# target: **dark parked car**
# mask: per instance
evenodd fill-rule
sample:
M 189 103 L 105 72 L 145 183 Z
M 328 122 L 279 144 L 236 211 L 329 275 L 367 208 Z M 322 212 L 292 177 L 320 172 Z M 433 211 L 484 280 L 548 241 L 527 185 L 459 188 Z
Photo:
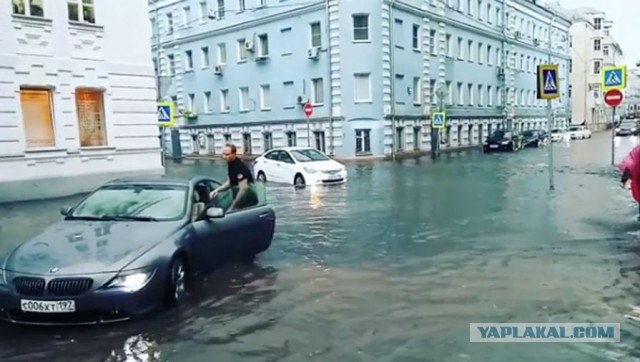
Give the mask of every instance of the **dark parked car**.
M 538 147 L 543 144 L 547 142 L 549 137 L 546 131 L 542 130 L 526 130 L 522 132 L 523 142 L 522 140 L 523 147 Z
M 522 148 L 523 144 L 523 139 L 521 134 L 517 131 L 509 131 L 504 129 L 500 129 L 493 132 L 485 141 L 483 147 L 484 152 L 499 151 L 516 151 Z
M 219 186 L 221 182 L 205 177 L 196 177 L 188 180 L 152 179 L 121 179 L 110 182 L 93 191 L 74 207 L 61 210 L 64 220 L 47 228 L 38 236 L 16 247 L 5 256 L 0 265 L 0 318 L 11 322 L 31 324 L 85 324 L 125 320 L 163 307 L 179 305 L 187 295 L 195 276 L 207 274 L 227 262 L 238 260 L 252 260 L 254 256 L 268 249 L 273 239 L 276 218 L 273 209 L 260 200 L 256 206 L 226 212 L 231 196 L 231 190 L 221 193 L 215 201 L 209 201 L 210 191 Z
M 637 121 L 633 120 L 626 120 L 622 122 L 616 127 L 615 134 L 617 136 L 625 136 L 638 135 L 638 125 Z

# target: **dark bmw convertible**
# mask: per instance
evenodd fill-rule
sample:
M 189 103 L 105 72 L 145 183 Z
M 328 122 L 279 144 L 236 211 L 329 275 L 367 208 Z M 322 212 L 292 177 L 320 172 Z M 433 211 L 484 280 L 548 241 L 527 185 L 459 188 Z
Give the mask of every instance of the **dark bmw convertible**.
M 0 266 L 0 318 L 16 323 L 39 324 L 75 324 L 108 322 L 124 320 L 167 306 L 175 306 L 183 301 L 195 276 L 209 273 L 226 262 L 249 260 L 269 248 L 274 234 L 275 213 L 261 198 L 257 205 L 226 212 L 232 200 L 231 191 L 222 192 L 216 200 L 209 200 L 209 193 L 221 183 L 203 176 L 188 180 L 150 179 L 125 179 L 109 182 L 88 195 L 76 207 L 63 209 L 64 220 L 49 227 L 36 237 L 18 246 L 2 259 Z

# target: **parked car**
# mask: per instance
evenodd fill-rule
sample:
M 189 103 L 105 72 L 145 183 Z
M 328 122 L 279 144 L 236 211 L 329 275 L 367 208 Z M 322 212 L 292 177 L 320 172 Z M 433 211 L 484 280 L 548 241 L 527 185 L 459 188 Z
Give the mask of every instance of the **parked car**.
M 329 157 L 325 154 L 314 148 L 308 147 L 287 147 L 273 149 L 256 158 L 254 162 L 254 173 L 257 179 L 264 182 L 268 182 L 285 183 L 300 186 L 308 184 L 333 184 L 346 182 L 347 178 L 347 172 L 345 166 Z
M 15 247 L 2 260 L 0 272 L 0 318 L 10 322 L 30 324 L 90 324 L 125 320 L 163 307 L 181 304 L 187 296 L 195 276 L 206 274 L 232 260 L 249 260 L 269 247 L 273 238 L 276 218 L 273 209 L 262 202 L 252 207 L 226 212 L 224 202 L 228 190 L 219 195 L 219 200 L 209 201 L 210 191 L 222 184 L 218 181 L 204 177 L 195 177 L 189 180 L 151 179 L 122 179 L 109 182 L 89 194 L 75 206 L 62 208 L 63 220 L 47 228 L 34 238 Z
M 493 151 L 517 151 L 523 147 L 523 139 L 521 134 L 517 131 L 512 131 L 501 129 L 493 132 L 484 142 L 483 149 L 485 153 Z
M 590 130 L 585 126 L 578 125 L 574 125 L 569 127 L 569 136 L 571 140 L 582 139 L 587 139 L 591 138 L 592 135 Z
M 570 140 L 570 136 L 568 132 L 564 129 L 553 129 L 551 132 L 551 141 L 554 142 L 569 142 Z
M 615 133 L 616 136 L 625 136 L 638 135 L 638 128 L 637 121 L 635 120 L 625 120 L 620 123 L 616 128 Z
M 522 132 L 523 142 L 523 147 L 538 147 L 544 144 L 548 141 L 549 137 L 546 131 L 542 130 L 526 130 Z

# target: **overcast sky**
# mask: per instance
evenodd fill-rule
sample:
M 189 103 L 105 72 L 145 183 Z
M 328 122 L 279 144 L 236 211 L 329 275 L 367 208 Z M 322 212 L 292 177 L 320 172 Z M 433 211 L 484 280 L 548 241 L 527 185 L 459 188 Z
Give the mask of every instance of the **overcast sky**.
M 570 8 L 591 7 L 605 12 L 608 18 L 614 22 L 612 31 L 613 35 L 622 48 L 625 56 L 623 61 L 629 66 L 635 65 L 636 61 L 640 60 L 640 38 L 637 34 L 640 27 L 640 0 L 552 0 L 549 2 L 554 2 L 558 1 L 564 7 Z

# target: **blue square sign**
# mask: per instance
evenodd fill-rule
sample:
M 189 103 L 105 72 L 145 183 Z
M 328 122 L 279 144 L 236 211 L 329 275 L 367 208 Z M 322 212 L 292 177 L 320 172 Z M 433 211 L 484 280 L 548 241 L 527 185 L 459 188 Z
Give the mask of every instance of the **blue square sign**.
M 441 129 L 445 128 L 446 122 L 446 117 L 445 112 L 435 112 L 437 113 L 433 113 L 432 118 L 431 127 L 435 129 Z
M 601 72 L 602 76 L 602 81 L 601 83 L 602 91 L 605 92 L 612 90 L 621 90 L 626 88 L 626 66 L 619 66 L 617 67 L 607 67 L 603 68 Z
M 537 68 L 537 98 L 548 100 L 560 98 L 559 84 L 558 69 L 558 65 L 538 65 Z
M 173 103 L 160 103 L 157 107 L 157 113 L 159 125 L 162 127 L 170 127 L 174 125 L 174 107 Z

